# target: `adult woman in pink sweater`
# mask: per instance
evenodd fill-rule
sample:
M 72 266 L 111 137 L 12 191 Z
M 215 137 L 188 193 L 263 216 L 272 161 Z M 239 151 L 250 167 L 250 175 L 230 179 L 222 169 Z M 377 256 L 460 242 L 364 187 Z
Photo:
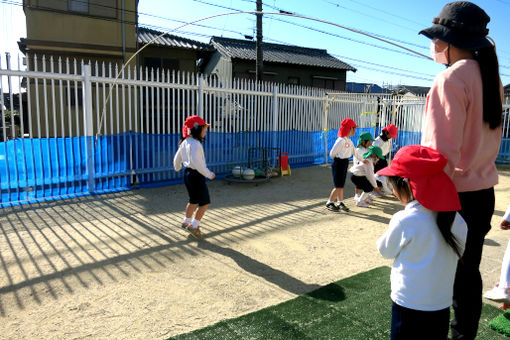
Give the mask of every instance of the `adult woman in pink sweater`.
M 501 142 L 502 90 L 495 47 L 487 37 L 488 31 L 486 25 L 491 19 L 481 8 L 470 2 L 459 1 L 447 4 L 433 21 L 434 25 L 419 32 L 432 39 L 431 52 L 435 60 L 449 67 L 438 74 L 428 95 L 423 123 L 421 144 L 437 150 L 448 158 L 448 162 L 445 171 L 452 179 L 459 194 L 462 209 L 460 213 L 467 223 L 468 233 L 465 251 L 458 265 L 455 280 L 453 302 L 455 317 L 451 323 L 452 339 L 475 339 L 481 312 L 482 283 L 479 267 L 485 235 L 491 228 L 490 223 L 494 208 L 494 193 L 493 186 L 499 182 L 495 162 Z

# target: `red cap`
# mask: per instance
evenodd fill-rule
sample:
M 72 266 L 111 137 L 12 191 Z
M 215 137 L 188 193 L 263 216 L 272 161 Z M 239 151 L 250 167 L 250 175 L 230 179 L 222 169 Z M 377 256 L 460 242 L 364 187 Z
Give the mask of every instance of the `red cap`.
M 196 115 L 191 115 L 193 116 L 190 116 L 185 120 L 184 125 L 182 129 L 183 138 L 187 138 L 190 134 L 190 129 L 191 129 L 198 126 L 210 126 L 210 124 L 206 123 L 202 118 Z
M 391 138 L 394 139 L 398 138 L 397 137 L 398 128 L 393 124 L 389 124 L 389 125 L 382 129 L 382 131 L 385 131 L 389 133 Z
M 376 174 L 386 176 L 399 176 L 408 179 L 415 199 L 422 205 L 427 208 L 434 211 L 459 211 L 461 207 L 457 191 L 452 180 L 443 170 L 447 163 L 447 158 L 434 149 L 428 147 L 417 145 L 403 146 L 395 155 L 391 165 L 378 171 Z
M 357 127 L 356 123 L 350 118 L 346 118 L 341 122 L 341 126 L 338 131 L 337 136 L 339 137 L 343 137 L 348 136 L 349 132 L 352 127 Z

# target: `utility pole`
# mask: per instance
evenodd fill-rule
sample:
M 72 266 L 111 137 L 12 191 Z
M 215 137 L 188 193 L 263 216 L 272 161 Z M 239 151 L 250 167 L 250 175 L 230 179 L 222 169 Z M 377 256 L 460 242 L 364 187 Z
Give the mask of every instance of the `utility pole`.
M 256 37 L 256 80 L 261 81 L 263 77 L 263 62 L 262 39 L 263 41 L 262 32 L 262 14 L 259 12 L 262 12 L 262 0 L 256 0 L 256 9 L 258 13 L 256 15 L 256 26 L 257 30 Z

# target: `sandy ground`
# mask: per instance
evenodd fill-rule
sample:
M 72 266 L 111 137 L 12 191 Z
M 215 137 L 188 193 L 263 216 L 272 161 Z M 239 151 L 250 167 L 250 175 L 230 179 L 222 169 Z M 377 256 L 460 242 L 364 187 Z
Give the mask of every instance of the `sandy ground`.
M 293 169 L 292 174 L 258 186 L 250 184 L 228 184 L 220 179 L 209 184 L 213 204 L 203 220 L 204 241 L 196 242 L 179 228 L 186 199 L 185 189 L 182 185 L 147 189 L 4 209 L 0 211 L 0 339 L 162 339 L 270 306 L 329 283 L 391 262 L 380 258 L 374 242 L 384 231 L 393 213 L 402 208 L 395 198 L 378 199 L 371 208 L 356 208 L 351 197 L 346 202 L 352 209 L 350 213 L 331 213 L 324 208 L 325 200 L 331 189 L 330 167 L 326 166 Z M 499 229 L 498 225 L 510 199 L 510 171 L 502 169 L 497 192 L 496 211 L 492 222 L 493 228 L 486 239 L 482 268 L 486 290 L 498 280 L 501 262 L 510 234 Z M 346 186 L 346 196 L 353 197 L 353 186 Z

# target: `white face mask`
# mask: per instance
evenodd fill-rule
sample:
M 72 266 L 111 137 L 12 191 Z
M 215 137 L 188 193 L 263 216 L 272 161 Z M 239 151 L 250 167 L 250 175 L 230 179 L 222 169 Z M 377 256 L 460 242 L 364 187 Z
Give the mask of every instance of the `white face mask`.
M 432 41 L 430 45 L 430 52 L 435 62 L 442 64 L 447 65 L 449 64 L 448 57 L 447 53 L 448 53 L 449 44 L 441 51 L 436 51 L 434 41 Z

